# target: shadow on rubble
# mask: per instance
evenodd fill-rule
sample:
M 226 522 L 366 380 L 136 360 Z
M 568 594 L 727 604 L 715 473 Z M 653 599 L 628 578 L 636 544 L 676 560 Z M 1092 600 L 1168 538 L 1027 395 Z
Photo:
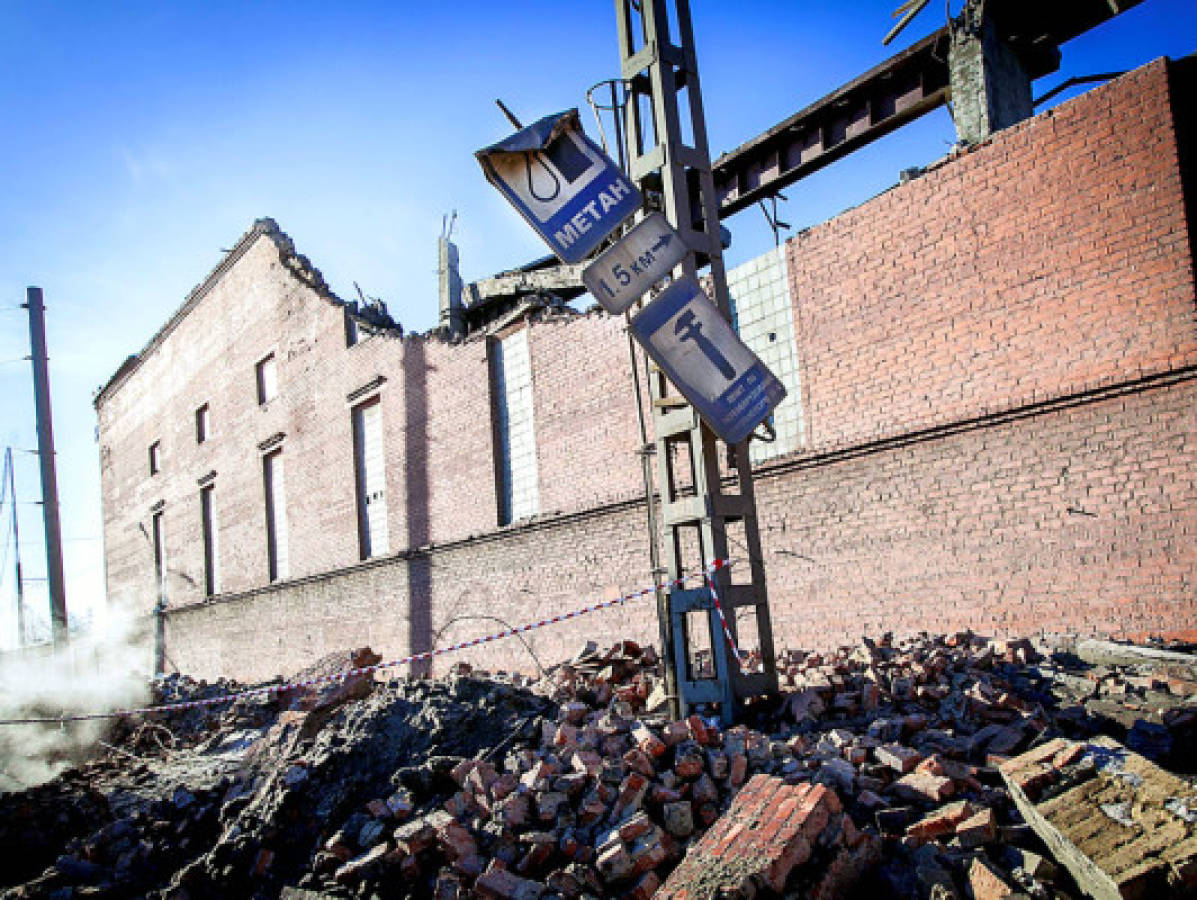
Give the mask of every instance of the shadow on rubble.
M 483 757 L 517 739 L 540 733 L 540 717 L 554 718 L 555 704 L 507 684 L 478 680 L 373 682 L 359 675 L 298 695 L 244 697 L 229 707 L 197 708 L 148 720 L 119 720 L 107 737 L 108 757 L 69 771 L 42 787 L 0 796 L 0 842 L 9 858 L 0 871 L 0 887 L 20 885 L 0 894 L 6 899 L 60 896 L 187 898 L 275 897 L 310 871 L 314 860 L 341 861 L 320 849 L 330 840 L 332 823 L 358 831 L 372 818 L 361 810 L 381 797 L 409 812 L 443 798 L 453 785 L 448 773 L 463 758 Z M 225 681 L 213 686 L 172 675 L 160 685 L 158 703 L 215 696 L 240 687 Z M 366 650 L 353 655 L 355 666 L 378 660 Z

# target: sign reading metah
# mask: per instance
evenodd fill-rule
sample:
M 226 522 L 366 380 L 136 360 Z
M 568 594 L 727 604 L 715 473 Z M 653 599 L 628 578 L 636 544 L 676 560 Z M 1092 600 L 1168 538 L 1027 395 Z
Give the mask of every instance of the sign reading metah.
M 640 192 L 605 153 L 583 134 L 576 109 L 546 117 L 475 154 L 488 178 L 543 238 L 559 258 L 567 263 L 579 263 L 642 204 Z
M 741 340 L 694 279 L 684 278 L 675 282 L 634 316 L 630 326 L 634 336 L 711 429 L 726 443 L 735 444 L 745 439 L 771 412 L 786 394 L 784 386 Z

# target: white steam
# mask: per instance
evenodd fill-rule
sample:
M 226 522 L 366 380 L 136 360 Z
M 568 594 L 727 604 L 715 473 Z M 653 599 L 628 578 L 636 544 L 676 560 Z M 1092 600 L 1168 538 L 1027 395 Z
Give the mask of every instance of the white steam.
M 0 654 L 0 719 L 51 718 L 61 715 L 96 713 L 143 705 L 148 700 L 152 658 L 153 619 L 145 614 L 135 615 L 111 603 L 97 607 L 90 629 L 56 650 L 50 644 Z M 83 761 L 95 751 L 96 743 L 112 720 L 102 719 L 62 724 L 0 724 L 0 792 L 19 790 L 47 781 L 62 770 Z

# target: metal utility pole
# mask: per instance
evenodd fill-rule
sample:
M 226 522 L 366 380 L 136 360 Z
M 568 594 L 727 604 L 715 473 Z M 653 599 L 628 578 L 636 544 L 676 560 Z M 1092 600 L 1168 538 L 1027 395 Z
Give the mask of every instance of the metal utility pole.
M 711 560 L 746 554 L 747 561 L 713 575 L 730 633 L 741 649 L 757 648 L 761 662 L 749 673 L 730 651 L 709 589 L 673 590 L 661 597 L 661 616 L 671 713 L 678 718 L 708 704 L 718 704 L 723 722 L 730 725 L 737 707 L 749 698 L 777 693 L 777 675 L 747 440 L 731 449 L 731 472 L 720 471 L 720 450 L 723 446 L 657 367 L 651 369 L 650 386 L 669 581 L 703 570 Z M 652 207 L 655 201 L 690 250 L 680 267 L 684 276 L 696 277 L 700 266 L 707 264 L 715 302 L 724 317 L 730 319 L 730 305 L 688 0 L 615 0 L 621 60 L 621 77 L 629 87 L 626 119 L 628 172 Z M 710 649 L 710 669 L 698 665 L 695 651 L 699 643 Z M 755 613 L 755 633 L 744 627 Z
M 28 287 L 26 306 L 29 312 L 31 357 L 32 361 L 38 446 L 41 479 L 43 514 L 53 643 L 58 644 L 64 642 L 68 634 L 68 623 L 65 597 L 60 523 L 45 334 L 44 309 L 42 291 L 39 287 Z

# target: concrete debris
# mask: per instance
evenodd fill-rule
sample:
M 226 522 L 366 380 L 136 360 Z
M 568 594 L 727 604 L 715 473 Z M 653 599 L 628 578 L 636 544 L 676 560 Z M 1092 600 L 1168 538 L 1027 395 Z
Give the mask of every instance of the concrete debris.
M 746 723 L 726 730 L 701 714 L 670 722 L 663 709 L 660 662 L 652 648 L 625 641 L 604 650 L 591 644 L 538 681 L 455 666 L 445 679 L 377 681 L 354 675 L 321 687 L 115 724 L 103 755 L 41 787 L 0 796 L 0 842 L 14 859 L 0 871 L 3 898 L 136 897 L 189 900 L 208 897 L 691 898 L 776 894 L 819 897 L 1067 897 L 1091 890 L 1088 867 L 1104 870 L 1128 897 L 1145 884 L 1160 897 L 1193 889 L 1197 855 L 1189 852 L 1197 809 L 1197 789 L 1100 733 L 1136 741 L 1159 762 L 1193 762 L 1194 695 L 1174 658 L 1119 666 L 1085 664 L 1066 646 L 987 640 L 967 633 L 896 641 L 887 635 L 830 653 L 782 652 L 778 665 L 785 692 L 779 703 L 749 706 Z M 1133 832 L 1145 855 L 1111 864 L 1060 818 L 1083 802 L 1087 814 L 1068 813 L 1095 833 Z M 159 702 L 211 696 L 237 688 L 172 676 L 156 686 Z M 334 675 L 378 658 L 365 649 L 324 659 L 303 676 Z
M 1197 893 L 1197 818 L 1187 814 L 1184 798 L 1197 796 L 1195 786 L 1165 771 L 1111 739 L 1102 737 L 1084 743 L 1057 738 L 1002 764 L 1000 771 L 1020 812 L 1086 893 L 1097 898 L 1157 897 Z

